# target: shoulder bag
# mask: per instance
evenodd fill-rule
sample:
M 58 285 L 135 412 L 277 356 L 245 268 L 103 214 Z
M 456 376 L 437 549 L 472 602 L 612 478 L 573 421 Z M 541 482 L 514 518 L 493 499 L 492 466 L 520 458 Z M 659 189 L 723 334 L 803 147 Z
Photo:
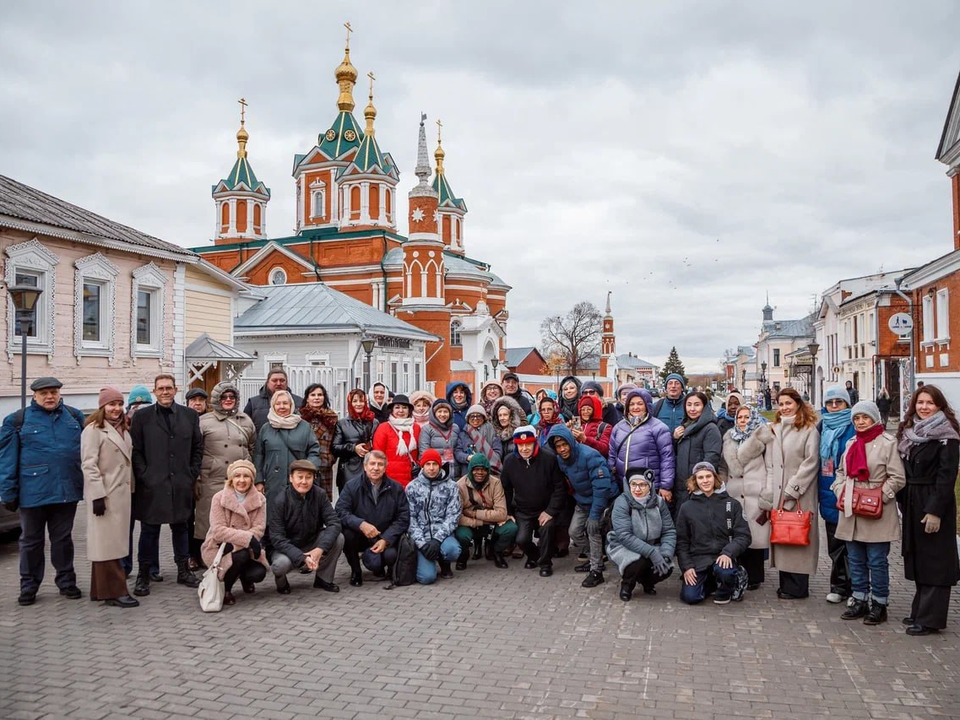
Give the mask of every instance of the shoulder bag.
M 770 513 L 771 532 L 770 543 L 778 545 L 808 546 L 810 542 L 811 521 L 812 511 L 801 511 L 798 498 L 796 511 L 789 512 L 784 510 L 784 495 L 786 479 L 781 483 L 781 492 L 778 507 Z
M 880 518 L 883 513 L 882 484 L 874 488 L 858 487 L 864 484 L 852 480 L 852 495 L 851 510 L 854 515 L 873 519 Z M 837 501 L 837 507 L 842 513 L 845 509 L 845 500 L 848 493 L 846 484 Z
M 212 565 L 204 573 L 198 591 L 200 605 L 202 612 L 221 612 L 225 593 L 224 583 L 219 577 L 219 567 L 227 544 L 222 542 Z

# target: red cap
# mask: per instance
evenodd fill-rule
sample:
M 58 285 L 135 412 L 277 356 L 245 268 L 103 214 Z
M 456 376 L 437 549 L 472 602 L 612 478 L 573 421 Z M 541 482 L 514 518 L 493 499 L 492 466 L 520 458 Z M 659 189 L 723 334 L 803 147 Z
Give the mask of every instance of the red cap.
M 440 454 L 435 448 L 430 448 L 420 455 L 419 463 L 422 466 L 431 461 L 435 462 L 439 465 L 444 465 Z

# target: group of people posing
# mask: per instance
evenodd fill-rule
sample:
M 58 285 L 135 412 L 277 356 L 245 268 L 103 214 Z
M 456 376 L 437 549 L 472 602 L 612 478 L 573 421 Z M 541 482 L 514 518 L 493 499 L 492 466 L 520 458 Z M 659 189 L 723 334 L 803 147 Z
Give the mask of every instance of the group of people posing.
M 134 596 L 144 597 L 162 577 L 159 564 L 160 527 L 170 525 L 178 583 L 197 587 L 196 571 L 217 562 L 229 606 L 237 580 L 247 594 L 272 571 L 280 594 L 292 592 L 287 576 L 294 571 L 315 573 L 314 587 L 338 593 L 334 575 L 341 553 L 350 565 L 350 585 L 362 586 L 365 568 L 374 578 L 394 581 L 409 546 L 417 583 L 429 584 L 483 558 L 504 570 L 511 556 L 549 578 L 554 560 L 577 548 L 583 588 L 602 585 L 607 561 L 615 564 L 621 577 L 619 598 L 630 601 L 638 585 L 649 595 L 679 568 L 681 601 L 728 603 L 763 585 L 767 560 L 779 574 L 777 594 L 783 601 L 809 597 L 809 577 L 817 571 L 820 532 L 814 521 L 801 539 L 779 540 L 776 530 L 785 515 L 824 517 L 831 568 L 829 603 L 846 603 L 842 617 L 872 625 L 887 621 L 890 542 L 901 537 L 907 578 L 917 583 L 906 632 L 919 636 L 945 627 L 951 587 L 960 579 L 953 489 L 960 460 L 960 427 L 941 392 L 928 384 L 917 391 L 895 437 L 887 434 L 874 402 L 852 402 L 844 386 L 828 388 L 821 416 L 792 388 L 781 390 L 772 424 L 733 391 L 716 415 L 706 394 L 687 391 L 681 375 L 667 376 L 664 397 L 656 402 L 647 390 L 628 384 L 607 400 L 599 383 L 564 377 L 559 391 L 527 395 L 512 372 L 483 386 L 477 403 L 466 383 L 451 383 L 442 399 L 423 391 L 392 396 L 382 383 L 349 392 L 346 417 L 339 419 L 322 384 L 309 385 L 302 398 L 287 390 L 285 372 L 276 369 L 241 412 L 238 386 L 223 381 L 209 393 L 191 388 L 185 407 L 175 402 L 177 389 L 172 375 L 156 376 L 153 401 L 145 387 L 132 390 L 125 408 L 121 392 L 105 387 L 90 418 L 63 404 L 56 378 L 37 379 L 29 408 L 6 417 L 0 430 L 0 500 L 21 512 L 20 605 L 34 604 L 44 571 L 44 529 L 49 530 L 57 586 L 65 597 L 80 598 L 73 566 L 72 528 L 77 502 L 87 497 L 87 552 L 92 563 L 91 598 L 121 607 L 137 606 L 125 583 L 133 568 L 132 540 L 135 522 L 141 525 Z

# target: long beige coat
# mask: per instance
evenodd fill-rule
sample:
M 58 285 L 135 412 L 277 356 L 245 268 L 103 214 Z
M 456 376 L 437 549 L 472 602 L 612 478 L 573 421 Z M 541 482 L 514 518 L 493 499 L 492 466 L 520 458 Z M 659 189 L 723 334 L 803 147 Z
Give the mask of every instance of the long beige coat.
M 780 571 L 801 574 L 814 574 L 817 570 L 819 549 L 818 508 L 819 433 L 814 425 L 799 430 L 795 429 L 792 418 L 784 418 L 781 422 L 771 427 L 775 436 L 766 453 L 767 476 L 765 489 L 761 496 L 760 508 L 772 509 L 779 504 L 782 489 L 785 501 L 789 499 L 797 500 L 800 511 L 810 511 L 812 515 L 809 545 L 805 546 L 771 545 L 771 566 Z
M 750 549 L 769 549 L 770 524 L 759 525 L 755 520 L 761 514 L 760 497 L 766 484 L 767 474 L 765 454 L 768 446 L 773 440 L 773 435 L 769 426 L 765 424 L 758 427 L 744 442 L 739 443 L 732 438 L 732 430 L 727 431 L 723 439 L 722 460 L 720 470 L 720 474 L 725 483 L 728 496 L 738 499 L 743 509 L 743 514 L 749 525 L 752 539 Z
M 242 506 L 237 499 L 233 487 L 221 489 L 212 499 L 209 520 L 210 529 L 201 549 L 201 555 L 206 565 L 211 566 L 222 543 L 231 543 L 234 547 L 234 551 L 249 547 L 252 537 L 262 540 L 266 526 L 266 497 L 254 488 L 247 493 Z M 233 560 L 232 554 L 225 552 L 222 557 L 218 576 L 222 579 L 225 572 L 231 567 Z M 265 551 L 261 551 L 259 562 L 269 569 Z
M 200 427 L 204 442 L 204 446 L 195 515 L 195 539 L 205 539 L 208 530 L 211 502 L 214 495 L 224 488 L 227 468 L 233 462 L 240 459 L 252 460 L 253 447 L 256 440 L 256 429 L 250 417 L 241 412 L 229 417 L 212 411 L 200 416 Z
M 86 500 L 87 526 L 87 557 L 92 562 L 107 561 L 125 557 L 128 553 L 132 493 L 134 480 L 132 469 L 132 443 L 130 433 L 125 431 L 122 437 L 108 422 L 102 429 L 93 424 L 85 426 L 81 436 L 81 461 L 84 480 L 84 496 Z M 99 517 L 93 515 L 92 500 L 105 498 L 106 513 Z
M 850 509 L 854 481 L 846 473 L 846 455 L 856 438 L 849 440 L 836 472 L 835 481 L 831 488 L 838 498 L 849 489 L 850 493 L 846 499 L 846 509 L 840 512 L 836 533 L 837 539 L 864 542 L 889 542 L 900 539 L 900 526 L 895 498 L 897 493 L 905 484 L 905 473 L 903 464 L 897 449 L 897 443 L 894 437 L 884 432 L 868 444 L 866 450 L 867 464 L 870 476 L 869 482 L 856 484 L 870 489 L 882 486 L 883 510 L 881 517 L 875 519 L 854 515 Z

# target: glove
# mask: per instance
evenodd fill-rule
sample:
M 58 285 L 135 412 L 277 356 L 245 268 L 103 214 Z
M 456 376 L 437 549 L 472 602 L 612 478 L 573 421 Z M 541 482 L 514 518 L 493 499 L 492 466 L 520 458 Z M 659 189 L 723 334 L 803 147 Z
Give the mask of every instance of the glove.
M 249 543 L 249 548 L 253 554 L 253 559 L 259 559 L 262 551 L 261 542 L 253 535 Z
M 99 498 L 92 501 L 92 511 L 95 516 L 99 517 L 104 515 L 106 511 L 106 505 L 105 498 Z
M 672 566 L 671 561 L 664 558 L 660 551 L 655 549 L 651 555 L 650 560 L 653 566 L 655 573 L 660 576 L 664 576 L 668 573 Z
M 587 520 L 586 524 L 586 528 L 588 535 L 600 534 L 600 521 L 592 518 Z
M 426 559 L 432 562 L 437 560 L 440 556 L 441 544 L 438 540 L 432 539 L 425 544 L 421 550 L 422 553 Z
M 3 504 L 4 508 L 10 512 L 15 512 L 19 509 L 19 504 L 17 500 L 12 500 L 10 501 L 5 501 Z

